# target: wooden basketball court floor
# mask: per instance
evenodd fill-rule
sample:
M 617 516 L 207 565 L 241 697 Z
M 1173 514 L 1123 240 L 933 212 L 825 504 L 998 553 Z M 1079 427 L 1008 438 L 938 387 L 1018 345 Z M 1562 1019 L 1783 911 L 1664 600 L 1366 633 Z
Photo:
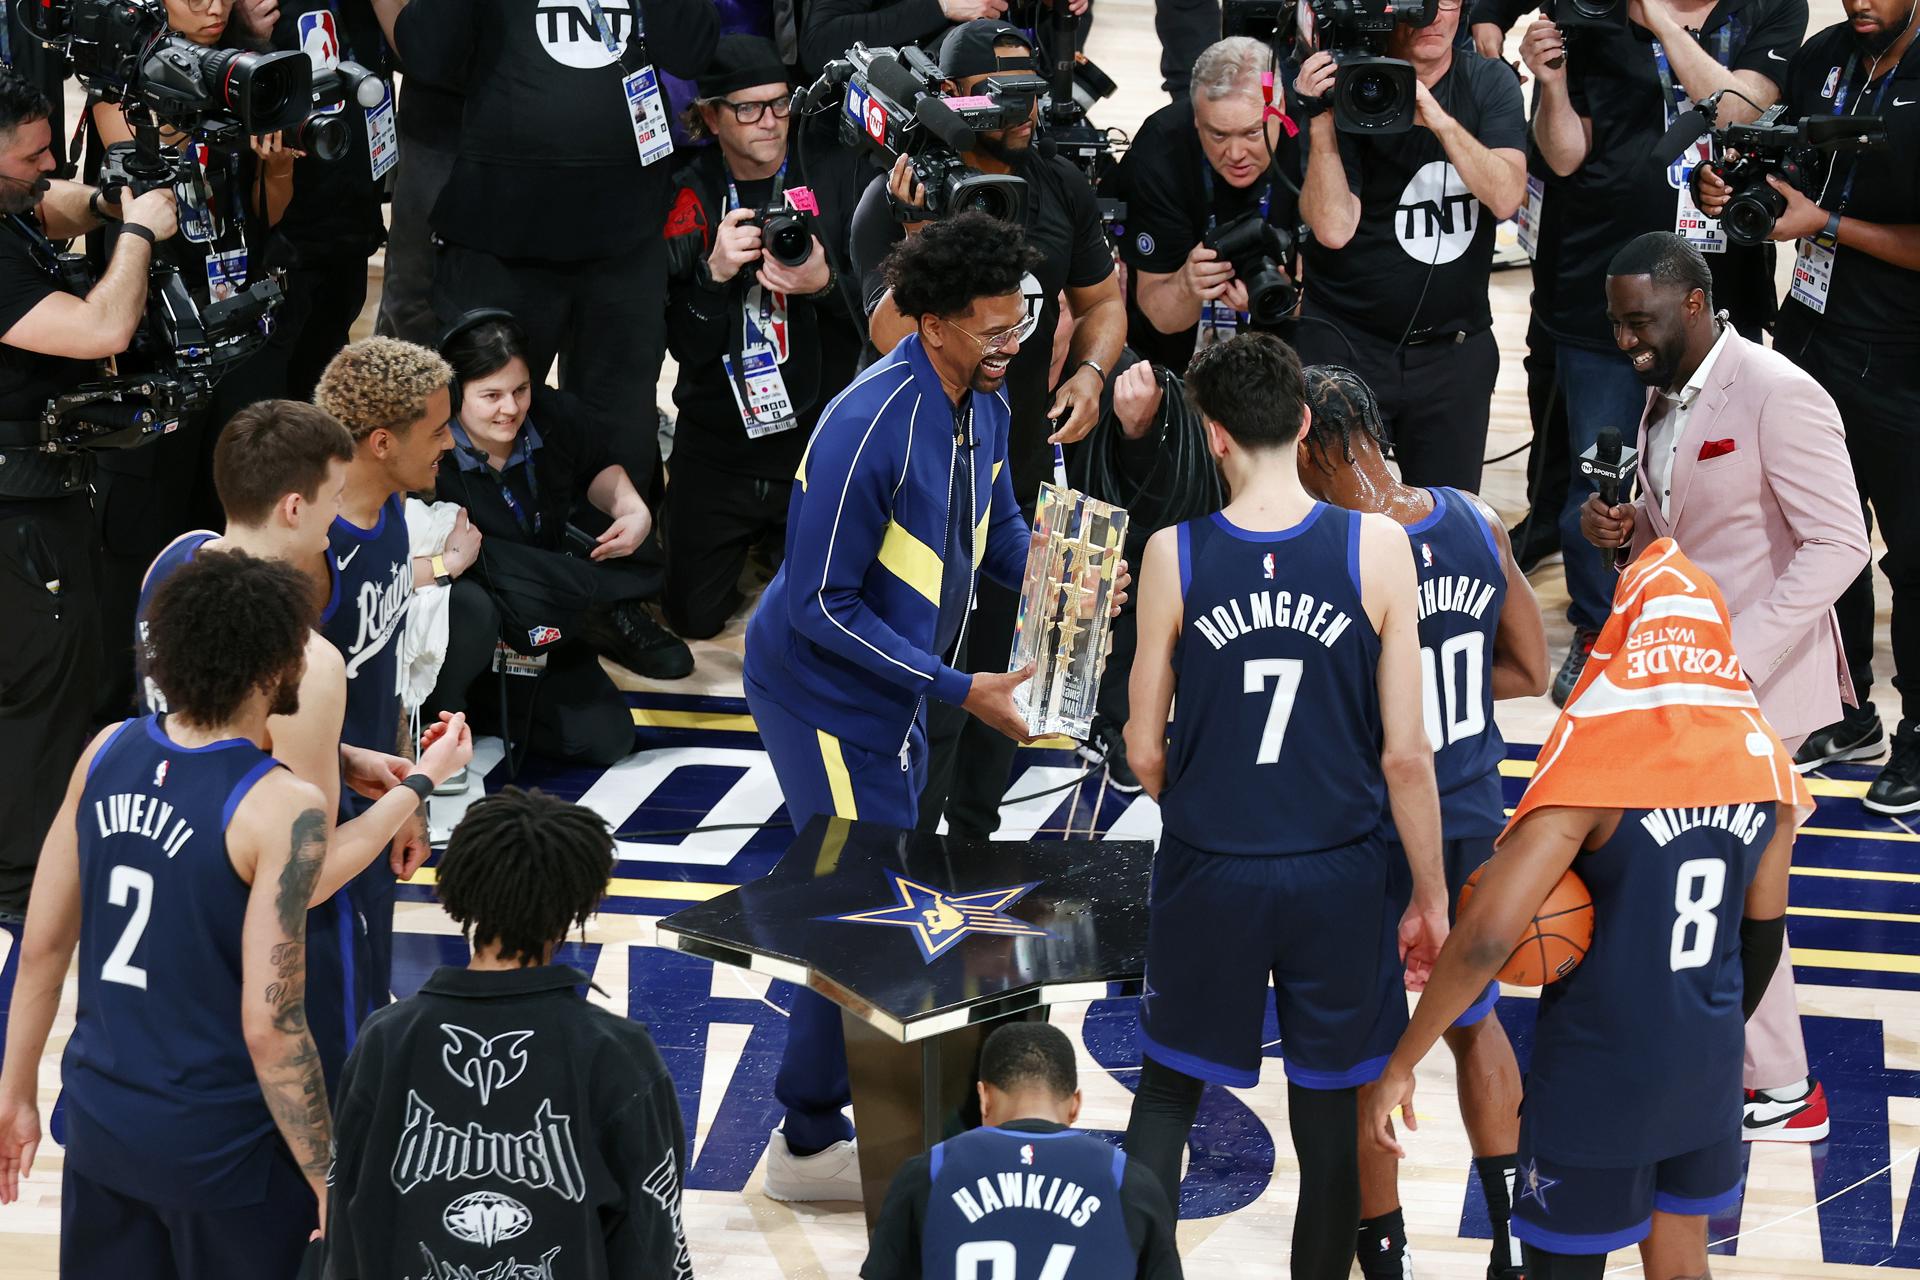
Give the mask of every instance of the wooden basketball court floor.
M 854 1277 L 865 1252 L 862 1219 L 853 1205 L 783 1205 L 760 1193 L 762 1152 L 780 1113 L 771 1091 L 784 1034 L 786 994 L 763 979 L 654 947 L 654 922 L 673 911 L 765 873 L 785 845 L 783 828 L 679 834 L 692 827 L 785 821 L 777 786 L 739 694 L 741 618 L 718 641 L 698 644 L 694 677 L 654 686 L 621 674 L 635 708 L 636 755 L 607 771 L 530 761 L 517 779 L 590 804 L 619 832 L 621 862 L 607 908 L 559 958 L 593 974 L 596 1001 L 648 1024 L 674 1075 L 691 1139 L 685 1218 L 697 1275 L 742 1280 Z M 1920 1267 L 1920 1209 L 1913 1195 L 1920 1121 L 1920 824 L 1874 816 L 1859 805 L 1870 770 L 1843 768 L 1814 780 L 1819 809 L 1796 849 L 1789 925 L 1809 1053 L 1832 1103 L 1832 1136 L 1815 1146 L 1750 1145 L 1743 1203 L 1711 1226 L 1718 1275 L 1840 1277 Z M 1276 1063 L 1253 1090 L 1207 1089 L 1182 1190 L 1180 1244 L 1191 1277 L 1283 1278 L 1297 1174 L 1287 1139 L 1284 1082 Z M 1423 1129 L 1411 1138 L 1401 1185 L 1419 1276 L 1465 1280 L 1485 1274 L 1485 1212 L 1455 1107 L 1450 1059 L 1438 1052 L 1420 1070 Z M 1044 840 L 1070 834 L 1153 838 L 1159 826 L 1153 802 L 1105 789 L 1070 752 L 1048 744 L 1020 751 L 1002 812 L 1001 838 Z M 0 1280 L 56 1274 L 60 1164 L 59 1056 L 73 1023 L 71 982 L 41 1071 L 42 1105 L 53 1131 L 20 1203 L 0 1211 Z M 1055 1008 L 1053 1019 L 1078 1045 L 1086 1128 L 1116 1134 L 1124 1128 L 1138 1065 L 1132 1000 Z M 1150 0 L 1101 0 L 1089 52 L 1123 86 L 1095 118 L 1129 130 L 1160 102 Z M 465 944 L 433 900 L 431 866 L 402 890 L 396 925 L 396 992 L 411 993 L 436 964 L 464 962 Z M 1494 310 L 1503 359 L 1488 457 L 1512 450 L 1528 438 L 1521 368 L 1528 282 L 1524 270 L 1494 276 Z M 1501 705 L 1498 717 L 1512 747 L 1504 771 L 1511 805 L 1555 712 L 1544 699 Z M 482 743 L 470 797 L 434 801 L 434 832 L 441 837 L 472 797 L 506 783 L 497 740 Z M 1512 522 L 1524 509 L 1524 454 L 1489 468 L 1483 494 Z M 1534 574 L 1557 660 L 1567 640 L 1560 568 L 1550 564 Z M 1535 993 L 1507 990 L 1499 1010 L 1526 1062 Z M 17 971 L 17 931 L 0 928 L 0 1026 Z M 1602 1097 L 1594 1099 L 1595 1123 L 1634 1125 Z M 1815 0 L 1814 27 L 1839 19 L 1835 0 Z M 1637 1258 L 1620 1253 L 1611 1272 L 1637 1276 Z M 1892 671 L 1883 643 L 1877 669 Z

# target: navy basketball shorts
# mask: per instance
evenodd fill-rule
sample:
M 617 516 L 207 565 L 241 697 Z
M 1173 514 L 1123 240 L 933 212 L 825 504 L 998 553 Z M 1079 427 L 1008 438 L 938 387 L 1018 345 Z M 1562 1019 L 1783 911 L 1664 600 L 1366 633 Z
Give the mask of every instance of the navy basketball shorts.
M 1208 1082 L 1250 1088 L 1259 1080 L 1267 989 L 1271 977 L 1287 1080 L 1306 1088 L 1337 1090 L 1376 1080 L 1408 1020 L 1397 937 L 1398 912 L 1390 900 L 1386 843 L 1379 835 L 1330 851 L 1256 857 L 1208 853 L 1163 834 L 1151 877 L 1148 955 L 1140 1016 L 1142 1053 L 1167 1066 Z
M 1686 1216 L 1708 1215 L 1726 1211 L 1739 1201 L 1744 1177 L 1740 1134 L 1736 1131 L 1716 1144 L 1650 1164 L 1602 1169 L 1563 1164 L 1533 1152 L 1531 1132 L 1523 1117 L 1512 1206 L 1511 1233 L 1526 1244 L 1561 1255 L 1596 1255 L 1638 1244 L 1650 1234 L 1653 1211 Z
M 1461 888 L 1469 877 L 1493 855 L 1496 836 L 1490 834 L 1444 840 L 1442 848 L 1450 924 L 1456 921 Z M 1389 843 L 1392 892 L 1399 912 L 1404 913 L 1411 901 L 1412 879 L 1403 848 L 1396 840 Z M 1498 980 L 1490 983 L 1470 1007 L 1451 1024 L 1457 1028 L 1469 1027 L 1482 1021 L 1495 1009 L 1499 995 Z

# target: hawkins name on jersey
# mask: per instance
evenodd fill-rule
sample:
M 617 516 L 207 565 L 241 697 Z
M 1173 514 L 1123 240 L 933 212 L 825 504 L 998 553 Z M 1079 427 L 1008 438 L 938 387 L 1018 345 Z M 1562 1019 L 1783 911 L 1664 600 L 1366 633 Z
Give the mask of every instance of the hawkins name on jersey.
M 1004 1208 L 1025 1208 L 1054 1213 L 1076 1227 L 1083 1227 L 1099 1209 L 1102 1203 L 1098 1196 L 1088 1196 L 1079 1184 L 1056 1176 L 1004 1170 L 991 1179 L 984 1176 L 977 1178 L 972 1189 L 962 1187 L 951 1193 L 951 1199 L 970 1224 Z
M 1217 651 L 1233 640 L 1257 630 L 1284 627 L 1304 632 L 1330 649 L 1351 624 L 1350 616 L 1306 592 L 1256 591 L 1246 597 L 1247 608 L 1243 613 L 1240 599 L 1232 599 L 1193 619 L 1195 628 Z

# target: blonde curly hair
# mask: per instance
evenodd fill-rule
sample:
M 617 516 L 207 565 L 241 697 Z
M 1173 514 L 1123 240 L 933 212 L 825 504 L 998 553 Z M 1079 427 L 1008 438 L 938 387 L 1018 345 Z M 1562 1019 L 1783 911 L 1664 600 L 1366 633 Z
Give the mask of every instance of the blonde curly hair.
M 452 369 L 437 352 L 419 345 L 387 337 L 368 337 L 345 346 L 326 366 L 313 392 L 313 403 L 346 426 L 357 445 L 377 430 L 402 433 L 425 415 L 428 397 L 452 382 Z

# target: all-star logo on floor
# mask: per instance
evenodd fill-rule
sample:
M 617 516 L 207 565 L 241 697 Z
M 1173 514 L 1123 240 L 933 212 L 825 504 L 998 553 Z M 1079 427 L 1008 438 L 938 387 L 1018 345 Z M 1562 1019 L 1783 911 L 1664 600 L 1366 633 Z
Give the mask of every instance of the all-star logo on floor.
M 1049 931 L 1006 914 L 1004 909 L 1030 892 L 1039 881 L 959 895 L 948 894 L 893 873 L 887 876 L 899 901 L 893 905 L 872 910 L 818 918 L 829 921 L 896 926 L 911 929 L 925 961 L 930 962 L 967 937 L 977 933 L 1005 936 L 1051 936 Z

